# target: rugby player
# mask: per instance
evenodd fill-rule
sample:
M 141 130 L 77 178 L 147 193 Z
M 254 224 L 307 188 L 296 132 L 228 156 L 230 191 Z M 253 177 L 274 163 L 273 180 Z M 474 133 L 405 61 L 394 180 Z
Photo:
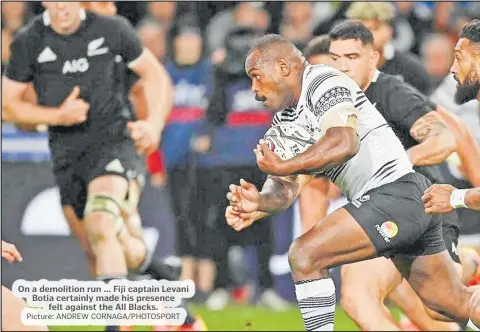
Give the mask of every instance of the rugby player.
M 476 19 L 464 25 L 459 35 L 459 40 L 455 48 L 454 55 L 454 62 L 451 69 L 456 81 L 458 82 L 455 100 L 458 104 L 463 104 L 471 100 L 476 99 L 480 101 L 480 20 Z M 428 213 L 449 213 L 455 209 L 460 208 L 469 208 L 475 210 L 480 210 L 480 188 L 458 190 L 452 186 L 447 184 L 434 184 L 424 192 L 425 194 L 422 198 L 425 204 L 425 211 Z
M 432 309 L 439 311 L 462 323 L 467 323 L 470 314 L 475 314 L 472 319 L 478 321 L 480 312 L 468 306 L 473 291 L 462 285 L 443 241 L 440 218 L 424 214 L 421 195 L 430 182 L 422 175 L 415 172 L 401 143 L 385 120 L 370 102 L 353 80 L 341 72 L 327 65 L 311 66 L 295 46 L 279 35 L 267 35 L 258 40 L 248 55 L 245 66 L 252 81 L 252 92 L 272 111 L 285 110 L 276 114 L 273 123 L 293 122 L 316 134 L 320 132 L 321 138 L 304 152 L 289 160 L 281 160 L 262 140 L 254 151 L 259 168 L 270 175 L 261 192 L 243 179 L 240 186 L 231 185 L 227 197 L 237 212 L 274 212 L 290 207 L 302 186 L 312 178 L 311 173 L 324 173 L 337 185 L 350 203 L 321 220 L 309 231 L 294 241 L 289 250 L 289 259 L 300 309 L 307 330 L 334 330 L 335 287 L 328 274 L 328 268 L 382 256 L 391 258 L 423 301 Z M 435 292 L 440 287 L 444 292 Z
M 331 181 L 324 177 L 320 176 L 311 180 L 303 189 L 299 197 L 299 203 L 302 229 L 302 233 L 305 233 L 315 225 L 317 221 L 324 217 L 327 213 L 330 201 L 332 199 L 338 198 L 339 194 L 338 189 Z M 331 58 L 329 52 L 329 47 L 330 43 L 328 35 L 322 35 L 314 38 L 308 43 L 303 52 L 305 57 L 313 64 L 331 64 Z
M 435 105 L 430 106 L 423 96 L 395 77 L 376 71 L 376 53 L 373 47 L 373 37 L 370 31 L 360 22 L 346 21 L 334 27 L 327 51 L 332 47 L 333 65 L 354 79 L 391 126 L 405 147 L 413 164 L 427 165 L 440 163 L 455 150 L 455 141 L 451 133 L 439 117 L 433 110 Z M 383 304 L 383 300 L 402 282 L 400 274 L 389 260 L 379 258 L 359 263 L 342 265 L 342 303 L 347 313 L 363 330 L 374 329 L 379 330 L 399 328 Z M 396 301 L 422 329 L 435 330 L 458 329 L 458 325 L 433 321 L 426 313 L 421 302 L 405 281 L 402 291 L 395 290 Z M 458 236 L 458 220 L 454 214 L 443 220 L 443 231 L 447 249 L 456 263 L 460 262 L 457 252 Z M 440 170 L 434 167 L 417 167 L 415 168 L 435 182 L 442 181 Z M 304 55 L 310 57 L 315 53 L 310 50 L 315 48 L 319 53 L 323 50 L 318 48 L 315 39 L 306 49 Z M 470 272 L 462 280 L 470 280 L 475 267 L 468 266 L 465 270 Z M 370 275 L 367 271 L 382 270 L 383 274 Z M 472 260 L 466 260 L 467 265 L 472 265 Z M 397 91 L 394 95 L 389 91 Z M 324 39 L 317 41 L 323 43 Z M 305 186 L 300 196 L 302 197 Z
M 24 301 L 14 295 L 9 289 L 2 285 L 2 331 L 48 331 L 48 326 L 25 326 L 21 321 L 21 315 L 23 310 L 26 306 Z M 10 263 L 23 261 L 22 257 L 15 245 L 2 240 L 1 249 L 2 253 L 2 257 Z
M 441 116 L 435 111 L 437 105 L 431 105 L 424 96 L 396 77 L 384 74 L 376 69 L 378 54 L 374 49 L 372 33 L 361 23 L 354 21 L 344 21 L 333 28 L 330 34 L 330 53 L 333 59 L 333 66 L 350 76 L 362 89 L 368 99 L 376 105 L 377 110 L 382 114 L 404 146 L 415 169 L 435 183 L 442 183 L 444 180 L 439 166 L 456 148 L 454 136 L 442 120 Z M 364 330 L 381 330 L 398 328 L 383 304 L 385 298 L 393 291 L 395 301 L 421 329 L 432 330 L 459 329 L 453 324 L 432 322 L 425 309 L 416 305 L 421 302 L 405 281 L 399 290 L 395 290 L 402 280 L 400 274 L 389 260 L 381 258 L 361 262 L 342 266 L 342 303 L 347 313 Z M 458 217 L 454 212 L 442 218 L 443 236 L 447 250 L 454 261 L 459 274 L 462 275 L 458 247 L 459 226 Z M 464 271 L 469 271 L 470 275 L 464 276 L 461 280 L 470 280 L 475 269 L 470 258 L 463 261 L 468 265 Z M 382 270 L 382 274 L 369 275 L 367 271 Z
M 82 10 L 79 2 L 43 2 L 46 11 L 31 21 L 26 27 L 19 31 L 11 45 L 11 59 L 3 78 L 2 117 L 8 121 L 30 124 L 45 124 L 49 126 L 49 140 L 56 179 L 60 189 L 63 206 L 83 220 L 89 244 L 95 257 L 95 272 L 98 280 L 125 278 L 129 270 L 137 271 L 143 269 L 149 261 L 146 246 L 141 239 L 130 234 L 131 228 L 125 227 L 124 222 L 138 196 L 129 181 L 135 175 L 139 154 L 150 153 L 158 147 L 161 132 L 172 103 L 172 89 L 167 73 L 149 51 L 143 48 L 134 31 L 126 19 L 98 15 Z M 148 107 L 148 119 L 134 121 L 122 95 L 123 89 L 117 78 L 116 56 L 121 56 L 128 65 L 142 80 Z M 24 101 L 22 97 L 31 81 L 34 85 L 39 105 Z
M 137 208 L 140 195 L 144 183 L 145 163 L 143 156 L 136 156 L 136 168 L 130 171 L 129 180 L 129 204 L 123 213 L 126 227 L 117 235 L 124 251 L 135 249 L 142 249 L 142 244 L 146 248 L 140 216 Z M 132 119 L 146 120 L 148 115 L 148 107 L 143 83 L 139 76 L 133 71 L 117 56 L 116 60 L 118 84 L 124 87 L 124 93 L 120 93 L 131 112 Z M 83 211 L 85 207 L 85 201 L 81 199 L 72 206 L 64 206 L 64 213 L 72 231 L 79 240 L 82 248 L 86 255 L 90 270 L 95 276 L 95 257 L 92 252 L 86 236 L 85 228 L 79 217 L 83 215 Z M 178 276 L 161 260 L 156 259 L 149 254 L 140 268 L 131 270 L 131 272 L 148 274 L 157 279 L 178 280 Z M 115 16 L 117 11 L 114 2 L 83 2 L 82 6 L 87 10 L 100 15 Z M 174 327 L 178 330 L 207 330 L 201 316 L 190 313 L 184 302 L 180 305 L 187 310 L 187 317 L 185 323 L 180 327 Z M 29 87 L 33 84 L 29 84 L 25 98 L 29 102 L 36 103 L 37 98 L 34 90 Z M 152 159 L 156 154 L 152 153 L 148 159 Z M 168 81 L 168 76 L 163 78 Z M 84 191 L 81 195 L 86 195 Z

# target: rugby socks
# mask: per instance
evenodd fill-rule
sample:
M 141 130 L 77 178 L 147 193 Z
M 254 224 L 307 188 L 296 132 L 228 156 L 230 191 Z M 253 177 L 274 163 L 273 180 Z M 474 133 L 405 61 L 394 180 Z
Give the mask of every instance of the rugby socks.
M 175 281 L 179 280 L 180 275 L 175 269 L 174 267 L 170 266 L 160 259 L 155 257 L 150 260 L 150 263 L 145 271 L 147 273 L 160 280 L 163 279 L 170 281 Z
M 467 322 L 467 327 L 474 331 L 480 331 L 480 327 L 479 329 L 469 318 L 468 324 Z
M 161 280 L 164 279 L 170 281 L 175 281 L 179 280 L 179 273 L 172 267 L 168 265 L 162 260 L 155 257 L 151 254 L 147 253 L 147 257 L 138 272 L 142 274 L 147 274 L 157 280 Z M 187 314 L 185 320 L 184 325 L 192 325 L 195 323 L 196 319 L 189 310 L 186 303 L 185 299 L 182 298 L 181 303 L 179 307 L 185 309 Z
M 297 299 L 305 327 L 306 331 L 334 331 L 334 317 L 336 301 L 335 287 L 332 278 L 326 278 L 324 279 L 319 279 L 300 281 L 295 283 L 295 290 Z

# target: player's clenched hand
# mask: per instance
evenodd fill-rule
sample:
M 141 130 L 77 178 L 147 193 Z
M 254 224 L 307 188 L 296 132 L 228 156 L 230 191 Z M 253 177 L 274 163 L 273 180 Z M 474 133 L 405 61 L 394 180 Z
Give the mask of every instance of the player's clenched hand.
M 12 244 L 2 240 L 2 257 L 6 259 L 9 263 L 14 263 L 12 262 L 17 261 L 22 262 L 23 260 L 22 256 L 21 255 L 17 249 L 15 245 Z
M 425 212 L 429 214 L 440 213 L 448 213 L 453 211 L 454 209 L 450 204 L 451 195 L 455 187 L 447 184 L 434 184 L 424 192 L 424 194 L 422 197 L 423 203 L 424 201 Z
M 240 231 L 250 226 L 257 220 L 255 216 L 255 212 L 247 212 L 249 213 L 239 212 L 234 210 L 233 206 L 227 206 L 225 214 L 227 224 L 237 231 Z
M 138 154 L 149 154 L 157 149 L 160 141 L 160 134 L 156 133 L 152 126 L 148 122 L 143 120 L 133 122 L 129 122 L 127 125 L 130 132 L 131 137 L 135 143 L 137 150 Z
M 257 188 L 252 184 L 248 182 L 241 178 L 240 182 L 240 186 L 235 185 L 231 184 L 229 187 L 229 191 L 227 194 L 227 198 L 230 202 L 230 204 L 233 208 L 234 211 L 246 213 L 251 212 L 257 211 L 260 205 L 261 200 L 261 196 Z
M 284 162 L 279 156 L 272 152 L 266 143 L 261 139 L 254 152 L 256 156 L 257 162 L 258 167 L 265 173 L 272 175 L 282 176 L 289 175 L 284 168 Z
M 70 126 L 82 123 L 87 120 L 87 113 L 90 107 L 90 105 L 80 98 L 80 88 L 76 85 L 72 90 L 70 94 L 62 103 L 59 108 L 59 114 L 58 121 L 59 125 L 66 126 Z

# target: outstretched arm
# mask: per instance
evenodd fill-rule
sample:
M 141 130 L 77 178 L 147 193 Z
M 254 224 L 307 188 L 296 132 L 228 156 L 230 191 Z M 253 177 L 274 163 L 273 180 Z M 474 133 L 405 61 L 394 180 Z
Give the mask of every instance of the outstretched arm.
M 480 210 L 480 187 L 476 188 L 468 189 L 465 196 L 465 203 L 468 208 L 475 210 Z
M 480 187 L 480 172 L 477 171 L 480 169 L 480 147 L 470 130 L 457 116 L 449 112 L 440 106 L 437 106 L 437 112 L 452 132 L 455 137 L 456 143 L 456 151 L 461 161 L 463 170 L 472 186 L 476 187 Z
M 283 177 L 273 176 L 269 176 L 265 182 L 261 192 L 252 184 L 241 178 L 240 185 L 230 184 L 227 197 L 234 211 L 238 212 L 247 213 L 258 211 L 258 212 L 273 213 L 287 209 L 296 199 L 303 186 L 311 180 L 312 176 L 306 175 L 300 175 L 298 176 Z
M 452 186 L 447 184 L 435 184 L 426 190 L 422 199 L 424 202 L 425 208 L 425 212 L 430 214 L 441 213 L 448 213 L 458 208 L 469 208 L 475 210 L 480 210 L 480 187 L 478 188 L 459 190 Z
M 250 226 L 255 221 L 263 218 L 272 213 L 287 209 L 295 200 L 305 184 L 311 180 L 313 176 L 305 175 L 300 175 L 282 178 L 275 176 L 269 176 L 265 182 L 261 192 L 252 184 L 242 179 L 239 186 L 232 184 L 228 187 L 230 191 L 227 194 L 227 198 L 230 202 L 230 206 L 226 208 L 225 216 L 228 224 L 238 231 Z
M 261 192 L 260 193 L 260 201 L 258 211 L 269 213 L 274 213 L 285 210 L 291 206 L 298 196 L 301 191 L 301 188 L 312 179 L 312 176 L 304 175 L 299 175 L 297 176 L 283 177 L 273 176 L 269 176 L 265 182 Z
M 413 165 L 420 166 L 435 165 L 444 162 L 449 155 L 455 151 L 456 147 L 456 140 L 451 130 L 446 125 L 439 114 L 435 111 L 431 111 L 419 118 L 413 125 L 410 130 L 410 134 L 416 141 L 420 143 L 412 147 L 407 151 L 409 158 Z

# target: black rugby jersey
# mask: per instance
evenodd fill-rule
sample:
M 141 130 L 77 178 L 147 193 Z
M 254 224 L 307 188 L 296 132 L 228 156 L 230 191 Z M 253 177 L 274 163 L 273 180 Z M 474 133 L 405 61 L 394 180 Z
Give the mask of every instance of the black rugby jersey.
M 365 92 L 366 96 L 383 116 L 395 133 L 403 145 L 406 151 L 419 143 L 410 135 L 410 129 L 417 120 L 428 113 L 433 111 L 437 107 L 432 103 L 421 93 L 398 77 L 386 74 L 377 70 L 371 84 Z M 432 165 L 430 166 L 414 166 L 414 170 L 424 175 L 434 183 L 448 183 L 442 173 L 440 165 Z M 457 228 L 459 223 L 457 215 L 453 215 L 443 218 L 443 223 L 447 225 L 452 225 Z
M 118 16 L 114 17 L 99 15 L 81 10 L 82 22 L 78 30 L 70 35 L 60 35 L 51 28 L 48 10 L 36 17 L 26 26 L 18 32 L 11 46 L 11 59 L 6 69 L 6 78 L 21 82 L 33 82 L 40 105 L 53 107 L 59 106 L 70 93 L 75 85 L 80 87 L 80 97 L 90 104 L 87 122 L 71 127 L 56 126 L 49 129 L 51 145 L 68 147 L 79 144 L 79 140 L 86 141 L 102 139 L 104 141 L 119 139 L 128 135 L 125 123 L 131 119 L 131 113 L 119 92 L 125 91 L 118 79 L 116 58 L 119 54 L 127 64 L 141 56 L 143 48 L 131 25 L 125 18 Z
M 371 84 L 365 92 L 367 97 L 384 117 L 392 128 L 406 150 L 418 144 L 419 144 L 410 134 L 410 129 L 417 120 L 428 113 L 434 111 L 436 106 L 429 101 L 423 94 L 399 78 L 379 71 L 377 71 L 373 79 Z M 444 178 L 441 173 L 439 165 L 417 167 L 413 168 L 427 177 L 434 183 L 445 183 Z
M 387 58 L 386 61 L 379 70 L 383 73 L 399 77 L 404 81 L 414 87 L 428 97 L 433 92 L 434 84 L 432 77 L 428 73 L 419 58 L 410 53 L 403 53 L 395 51 L 392 45 L 388 45 L 385 54 Z

